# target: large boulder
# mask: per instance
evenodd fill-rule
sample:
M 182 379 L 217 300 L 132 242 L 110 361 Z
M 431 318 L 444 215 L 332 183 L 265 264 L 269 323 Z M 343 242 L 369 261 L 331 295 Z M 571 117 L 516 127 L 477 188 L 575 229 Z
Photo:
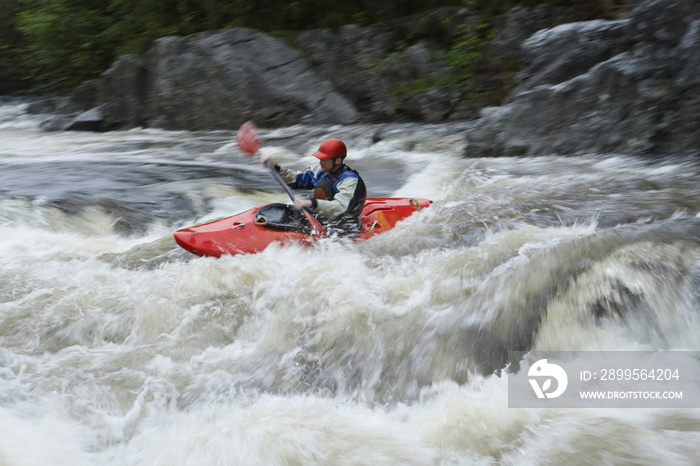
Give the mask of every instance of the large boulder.
M 237 28 L 214 33 L 200 34 L 188 37 L 167 37 L 155 41 L 145 58 L 149 68 L 146 110 L 152 126 L 169 129 L 203 130 L 216 128 L 232 130 L 248 119 L 253 119 L 271 126 L 289 125 L 305 122 L 332 124 L 350 124 L 357 120 L 357 111 L 351 103 L 333 88 L 331 84 L 310 69 L 285 42 L 263 33 L 243 28 Z
M 636 154 L 698 153 L 700 148 L 700 59 L 697 52 L 700 48 L 700 13 L 695 2 L 684 0 L 650 0 L 639 6 L 628 21 L 593 21 L 560 26 L 535 33 L 524 45 L 530 57 L 529 65 L 518 77 L 518 84 L 507 106 L 485 109 L 473 132 L 467 136 L 466 155 L 471 156 L 577 154 L 592 152 L 622 152 Z
M 104 129 L 125 128 L 147 126 L 149 117 L 146 107 L 148 91 L 148 66 L 145 60 L 137 55 L 130 54 L 121 57 L 106 71 L 100 76 L 99 85 L 100 114 L 104 117 Z

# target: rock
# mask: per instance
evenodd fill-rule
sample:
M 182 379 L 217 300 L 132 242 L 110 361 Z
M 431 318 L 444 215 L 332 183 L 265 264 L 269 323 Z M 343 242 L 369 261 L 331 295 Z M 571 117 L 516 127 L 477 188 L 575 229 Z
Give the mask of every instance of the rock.
M 96 107 L 92 109 L 82 113 L 69 122 L 63 129 L 70 131 L 91 131 L 96 132 L 105 131 L 105 122 L 102 113 L 101 107 Z
M 90 80 L 83 83 L 76 88 L 70 96 L 45 99 L 32 102 L 27 106 L 27 112 L 31 114 L 51 114 L 74 115 L 87 110 L 96 106 L 98 100 L 97 91 L 99 84 L 99 80 Z
M 514 93 L 543 84 L 554 84 L 563 82 L 586 72 L 593 66 L 629 48 L 631 44 L 629 36 L 630 20 L 612 21 L 595 20 L 591 21 L 560 25 L 553 28 L 539 31 L 523 42 L 522 47 L 529 65 L 516 78 Z
M 436 89 L 432 89 L 415 94 L 403 97 L 402 112 L 414 121 L 439 122 L 447 120 L 452 110 L 453 103 L 459 101 L 460 96 L 458 90 L 454 89 Z
M 634 40 L 641 41 L 657 42 L 670 46 L 676 46 L 684 34 L 688 25 L 688 15 L 690 11 L 690 6 L 687 0 L 652 0 L 646 2 L 634 12 L 632 23 L 632 28 L 634 32 Z
M 40 123 L 39 126 L 42 130 L 47 131 L 63 131 L 75 118 L 74 116 L 66 115 L 56 116 L 48 118 Z
M 382 60 L 393 40 L 389 34 L 372 34 L 369 30 L 353 25 L 345 25 L 334 34 L 329 30 L 306 31 L 299 34 L 296 44 L 307 59 L 315 74 L 327 78 L 338 91 L 349 99 L 362 115 L 370 120 L 386 118 L 393 114 L 397 105 L 392 97 L 389 83 L 381 79 L 382 67 L 388 66 L 390 59 Z
M 237 129 L 245 120 L 252 119 L 270 126 L 291 125 L 306 121 L 327 124 L 349 124 L 357 121 L 357 112 L 354 106 L 334 89 L 332 85 L 310 69 L 284 41 L 249 29 L 238 28 L 214 33 L 201 34 L 189 37 L 170 37 L 157 40 L 147 54 L 146 59 L 149 66 L 147 112 L 151 119 L 150 125 L 168 129 Z
M 101 104 L 101 112 L 107 127 L 116 128 L 128 128 L 146 126 L 149 119 L 145 106 L 147 99 L 148 90 L 147 86 L 148 68 L 143 58 L 136 55 L 130 54 L 121 57 L 106 71 L 101 76 L 99 82 L 99 92 Z
M 446 81 L 453 69 L 445 63 L 445 50 L 435 50 L 435 43 L 440 42 L 445 47 L 455 42 L 464 28 L 474 27 L 477 19 L 465 8 L 443 8 L 427 14 L 398 19 L 388 23 L 365 27 L 354 25 L 343 26 L 335 34 L 329 30 L 307 31 L 300 33 L 295 43 L 309 62 L 314 71 L 329 80 L 337 90 L 349 99 L 361 113 L 364 122 L 374 123 L 397 121 L 443 122 L 450 118 L 463 92 L 460 86 L 439 86 L 435 83 Z
M 519 6 L 514 8 L 506 14 L 498 16 L 495 20 L 495 26 L 499 32 L 489 46 L 508 59 L 522 60 L 526 58 L 522 45 L 525 40 L 537 31 L 552 28 L 559 24 L 567 23 L 566 18 L 568 11 L 564 8 L 554 8 L 545 4 L 541 4 L 530 8 Z
M 37 103 L 34 111 L 74 116 L 99 105 L 104 129 L 129 128 L 137 126 L 189 130 L 237 129 L 243 121 L 251 119 L 267 127 L 299 124 L 343 124 L 400 121 L 440 122 L 474 118 L 481 107 L 506 97 L 503 89 L 511 81 L 514 71 L 497 70 L 492 77 L 483 78 L 491 71 L 483 72 L 479 85 L 454 79 L 455 69 L 449 64 L 448 50 L 465 37 L 472 37 L 479 26 L 478 18 L 466 8 L 442 8 L 423 15 L 417 15 L 367 27 L 346 24 L 336 31 L 318 30 L 302 32 L 290 43 L 255 30 L 240 28 L 156 40 L 144 56 L 128 55 L 120 58 L 96 80 L 67 99 Z M 44 126 L 54 128 L 63 124 L 57 120 Z M 481 67 L 485 69 L 494 64 L 484 59 Z M 94 127 L 83 122 L 70 127 Z M 527 29 L 544 22 L 528 23 Z M 551 14 L 545 21 L 553 21 Z
M 560 25 L 570 10 L 543 6 L 515 9 L 495 20 L 501 31 L 487 48 L 482 46 L 479 19 L 466 8 L 448 8 L 372 26 L 345 25 L 337 30 L 307 30 L 288 42 L 251 29 L 239 28 L 180 37 L 165 37 L 154 42 L 146 54 L 123 56 L 96 80 L 81 87 L 69 98 L 48 100 L 30 105 L 31 112 L 63 115 L 41 125 L 47 129 L 68 128 L 100 131 L 141 126 L 178 130 L 236 129 L 250 118 L 262 126 L 310 125 L 401 122 L 442 123 L 478 118 L 466 135 L 466 153 L 473 156 L 563 154 L 619 151 L 640 154 L 700 152 L 700 0 L 647 0 L 636 8 L 629 19 L 589 21 Z M 455 71 L 471 73 L 474 79 L 463 80 Z M 526 64 L 515 77 L 516 63 Z
M 92 80 L 86 81 L 77 87 L 69 97 L 70 110 L 76 112 L 81 112 L 86 111 L 98 105 L 99 101 L 99 89 L 101 82 L 98 78 Z
M 648 0 L 635 9 L 631 20 L 586 22 L 557 27 L 536 33 L 524 43 L 531 62 L 520 75 L 518 85 L 507 105 L 485 110 L 471 133 L 467 135 L 466 154 L 470 156 L 569 154 L 616 152 L 645 155 L 664 154 L 700 154 L 700 59 L 697 52 L 700 48 L 700 11 L 690 8 L 688 2 Z
M 47 114 L 66 113 L 62 110 L 65 108 L 65 103 L 69 99 L 65 97 L 57 98 L 43 99 L 29 103 L 26 110 L 30 114 Z
M 98 94 L 99 80 L 96 79 L 87 81 L 79 85 L 69 97 L 46 99 L 30 103 L 27 109 L 28 113 L 35 114 L 45 114 L 52 115 L 45 120 L 39 125 L 42 130 L 49 131 L 61 131 L 72 125 L 73 122 L 79 121 L 81 114 L 96 106 L 98 101 Z M 100 125 L 86 124 L 79 122 L 74 126 L 79 127 L 91 128 L 85 130 L 94 131 L 101 131 Z

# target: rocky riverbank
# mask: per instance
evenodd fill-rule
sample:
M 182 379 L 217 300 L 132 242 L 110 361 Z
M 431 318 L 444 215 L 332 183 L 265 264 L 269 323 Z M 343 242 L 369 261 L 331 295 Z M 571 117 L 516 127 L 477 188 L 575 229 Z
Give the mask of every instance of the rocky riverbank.
M 154 42 L 146 54 L 120 57 L 100 78 L 83 84 L 69 98 L 40 102 L 29 107 L 32 112 L 62 114 L 46 121 L 44 128 L 101 131 L 141 126 L 180 130 L 235 129 L 250 118 L 267 127 L 299 124 L 349 124 L 411 121 L 426 123 L 475 120 L 475 128 L 467 134 L 467 156 L 574 154 L 590 152 L 622 152 L 638 154 L 698 153 L 700 142 L 700 0 L 646 0 L 624 19 L 566 23 L 569 11 L 550 7 L 518 8 L 486 25 L 467 9 L 450 9 L 370 27 L 346 26 L 337 31 L 323 30 L 306 31 L 284 39 L 250 29 L 239 28 L 184 37 L 165 37 Z
M 144 55 L 124 55 L 97 79 L 83 84 L 70 97 L 36 103 L 30 111 L 63 114 L 45 123 L 46 129 L 110 130 L 139 126 L 190 130 L 235 129 L 244 121 L 252 119 L 267 127 L 299 124 L 335 124 L 406 122 L 435 123 L 475 119 L 484 106 L 500 104 L 508 94 L 524 56 L 517 46 L 535 31 L 564 22 L 571 14 L 565 9 L 540 6 L 532 9 L 518 9 L 488 22 L 465 8 L 436 10 L 428 15 L 409 17 L 367 27 L 347 25 L 337 30 L 309 30 L 282 39 L 256 30 L 238 28 L 183 37 L 166 37 L 155 41 Z
M 507 105 L 485 109 L 474 130 L 467 135 L 467 156 L 605 153 L 651 154 L 700 154 L 700 3 L 696 0 L 648 0 L 638 7 L 629 19 L 617 21 L 593 21 L 562 25 L 535 33 L 522 44 L 529 65 L 517 76 L 517 82 Z

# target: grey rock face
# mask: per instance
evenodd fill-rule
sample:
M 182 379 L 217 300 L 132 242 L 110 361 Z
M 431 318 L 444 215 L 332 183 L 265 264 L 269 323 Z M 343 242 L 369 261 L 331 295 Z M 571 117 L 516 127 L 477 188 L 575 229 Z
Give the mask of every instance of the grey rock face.
M 485 110 L 474 131 L 467 136 L 467 156 L 574 154 L 597 152 L 621 152 L 646 155 L 700 153 L 700 112 L 699 49 L 700 18 L 687 1 L 662 1 L 650 0 L 639 6 L 628 21 L 596 21 L 564 25 L 535 33 L 523 44 L 532 60 L 518 78 L 519 82 L 508 104 L 502 107 Z
M 204 33 L 186 37 L 167 37 L 156 40 L 144 56 L 128 55 L 122 57 L 94 83 L 96 96 L 89 106 L 84 99 L 74 105 L 77 93 L 66 99 L 56 99 L 35 104 L 35 112 L 73 112 L 77 119 L 62 129 L 89 130 L 106 130 L 144 126 L 180 130 L 237 129 L 244 121 L 252 119 L 273 127 L 308 122 L 319 124 L 351 124 L 358 120 L 358 112 L 354 105 L 333 87 L 330 82 L 310 68 L 284 41 L 254 30 L 238 28 L 212 33 Z M 54 129 L 65 116 L 46 123 L 45 127 Z M 89 113 L 78 115 L 92 107 Z
M 123 56 L 98 79 L 85 84 L 70 97 L 32 104 L 30 111 L 63 113 L 61 117 L 46 122 L 45 129 L 107 130 L 141 126 L 191 130 L 236 129 L 249 118 L 263 125 L 382 123 L 405 121 L 432 123 L 474 119 L 490 101 L 483 92 L 505 87 L 513 75 L 497 68 L 481 76 L 482 81 L 449 83 L 453 72 L 445 49 L 436 48 L 427 38 L 453 44 L 477 31 L 476 18 L 465 9 L 446 9 L 421 17 L 404 18 L 391 24 L 362 27 L 347 25 L 336 31 L 318 30 L 302 32 L 291 43 L 257 31 L 241 28 L 182 37 L 168 37 L 157 40 L 144 56 Z M 635 9 L 629 19 L 561 24 L 563 10 L 536 7 L 531 9 L 517 8 L 495 21 L 503 27 L 486 52 L 527 64 L 516 77 L 513 89 L 504 106 L 484 108 L 466 136 L 468 156 L 567 154 L 616 151 L 640 154 L 700 153 L 700 0 L 648 0 Z M 486 60 L 477 64 L 487 68 L 495 63 Z
M 114 129 L 124 127 L 128 128 L 142 126 L 146 126 L 149 118 L 145 106 L 146 98 L 148 91 L 147 84 L 148 68 L 144 59 L 135 55 L 125 55 L 113 64 L 111 68 L 103 73 L 99 82 L 99 88 L 100 112 L 104 119 L 105 129 Z
M 311 72 L 307 65 L 283 42 L 268 35 L 247 29 L 238 28 L 211 34 L 204 34 L 193 37 L 168 37 L 156 41 L 146 56 L 149 67 L 147 110 L 151 118 L 151 126 L 173 129 L 188 129 L 235 128 L 248 119 L 264 121 L 269 125 L 290 125 L 309 120 L 326 123 L 351 124 L 357 119 L 357 111 L 349 101 L 335 91 L 327 81 Z
M 466 9 L 447 8 L 370 27 L 346 25 L 336 31 L 316 30 L 303 32 L 289 42 L 252 29 L 239 28 L 182 37 L 166 37 L 155 41 L 145 56 L 123 56 L 97 80 L 97 98 L 92 107 L 98 107 L 104 120 L 98 127 L 108 129 L 142 126 L 190 130 L 235 129 L 244 121 L 252 119 L 265 126 L 281 126 L 302 123 L 331 124 L 373 123 L 399 121 L 441 122 L 475 117 L 483 103 L 480 99 L 463 102 L 464 95 L 482 91 L 469 84 L 444 84 L 454 72 L 436 41 L 447 47 L 476 25 L 476 17 Z M 85 111 L 91 107 L 81 107 L 73 112 Z M 50 108 L 58 108 L 58 103 L 52 103 Z

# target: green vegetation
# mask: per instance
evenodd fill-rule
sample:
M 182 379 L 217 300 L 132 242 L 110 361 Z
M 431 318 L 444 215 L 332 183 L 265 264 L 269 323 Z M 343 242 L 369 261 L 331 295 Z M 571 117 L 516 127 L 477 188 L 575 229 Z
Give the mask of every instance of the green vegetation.
M 93 78 L 106 69 L 119 56 L 126 53 L 142 53 L 154 39 L 169 35 L 182 35 L 228 27 L 249 27 L 285 36 L 296 31 L 318 28 L 335 28 L 348 23 L 366 25 L 449 6 L 465 6 L 482 14 L 488 26 L 490 16 L 504 12 L 516 4 L 534 4 L 533 0 L 359 0 L 352 2 L 337 0 L 309 0 L 305 1 L 257 0 L 0 0 L 0 95 L 25 93 L 46 94 L 61 94 L 87 79 Z M 488 39 L 487 28 L 481 31 L 466 33 L 455 43 L 449 45 L 448 59 L 456 70 L 467 71 L 481 53 L 479 45 Z M 615 0 L 544 0 L 550 3 L 593 6 L 601 10 Z
M 482 16 L 475 24 L 442 24 L 443 29 L 451 31 L 450 40 L 446 43 L 431 45 L 442 51 L 438 60 L 444 65 L 447 71 L 432 77 L 421 77 L 397 83 L 394 89 L 394 94 L 399 97 L 412 95 L 438 88 L 460 86 L 462 102 L 477 101 L 488 102 L 492 105 L 499 105 L 509 93 L 512 77 L 520 68 L 520 64 L 489 51 L 489 45 L 497 33 L 489 17 Z M 510 79 L 495 82 L 485 83 L 484 75 L 492 74 L 497 71 Z M 451 18 L 444 18 L 443 21 L 448 22 Z
M 484 57 L 484 46 L 490 42 L 495 36 L 495 30 L 489 22 L 480 21 L 470 30 L 463 31 L 447 53 L 447 63 L 463 75 L 468 79 L 472 71 L 475 62 Z

